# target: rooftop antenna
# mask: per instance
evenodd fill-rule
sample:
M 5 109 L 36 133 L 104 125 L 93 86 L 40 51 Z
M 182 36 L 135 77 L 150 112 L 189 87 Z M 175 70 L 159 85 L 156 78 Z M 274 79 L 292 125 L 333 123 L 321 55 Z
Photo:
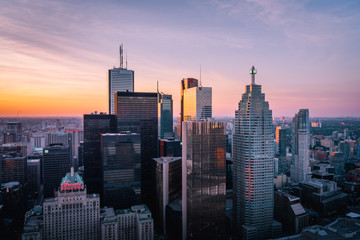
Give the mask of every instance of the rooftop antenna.
M 120 60 L 120 67 L 122 70 L 123 66 L 123 44 L 121 44 L 119 48 Z
M 157 93 L 159 93 L 159 82 L 157 80 Z
M 200 87 L 202 87 L 202 83 L 201 74 L 201 63 L 200 65 Z
M 250 71 L 251 77 L 251 85 L 255 85 L 255 75 L 257 72 L 254 66 L 253 65 Z
M 126 68 L 125 66 L 126 70 L 128 65 L 127 58 L 127 49 L 126 52 Z

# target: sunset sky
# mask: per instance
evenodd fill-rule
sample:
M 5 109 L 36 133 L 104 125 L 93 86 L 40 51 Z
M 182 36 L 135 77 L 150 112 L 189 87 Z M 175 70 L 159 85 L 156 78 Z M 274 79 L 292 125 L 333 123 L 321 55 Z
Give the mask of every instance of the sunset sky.
M 360 1 L 332 1 L 328 0 L 308 1 L 275 0 L 271 1 L 254 0 L 242 1 L 225 0 L 157 1 L 116 0 L 110 1 L 80 1 L 0 0 L 0 116 L 77 116 L 94 111 L 107 111 L 107 69 L 119 65 L 119 44 L 123 43 L 128 57 L 128 69 L 135 70 L 135 91 L 155 92 L 157 80 L 162 92 L 173 95 L 175 117 L 179 112 L 180 79 L 190 77 L 199 78 L 201 64 L 202 72 L 202 86 L 213 87 L 213 116 L 233 116 L 246 84 L 250 83 L 249 70 L 253 64 L 258 71 L 256 82 L 261 85 L 274 116 L 292 116 L 301 108 L 309 108 L 310 117 L 349 116 L 360 116 Z

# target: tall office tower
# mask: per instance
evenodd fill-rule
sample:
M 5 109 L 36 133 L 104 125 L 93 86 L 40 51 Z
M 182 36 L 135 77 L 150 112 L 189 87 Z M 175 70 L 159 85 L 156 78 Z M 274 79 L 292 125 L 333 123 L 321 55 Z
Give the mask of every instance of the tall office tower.
M 109 114 L 115 114 L 115 99 L 114 97 L 116 92 L 134 92 L 134 71 L 132 70 L 128 70 L 127 67 L 127 62 L 126 60 L 126 65 L 124 68 L 123 63 L 123 46 L 121 43 L 120 48 L 120 64 L 119 68 L 115 68 L 111 69 L 108 70 L 108 86 L 109 108 Z
M 158 134 L 159 138 L 163 138 L 167 136 L 173 136 L 173 104 L 172 95 L 167 95 L 162 93 L 158 93 Z
M 117 92 L 115 95 L 116 102 L 115 103 L 115 114 L 117 118 L 117 128 L 119 132 L 124 131 L 129 131 L 140 134 L 141 142 L 141 176 L 142 186 L 141 188 L 142 202 L 147 204 L 150 199 L 152 194 L 149 190 L 151 184 L 148 170 L 151 168 L 151 159 L 157 157 L 158 153 L 158 106 L 157 93 L 127 92 Z
M 117 209 L 122 209 L 131 207 L 132 205 L 141 203 L 141 150 L 140 135 L 135 133 L 125 132 L 119 133 L 109 133 L 101 135 L 102 177 L 102 205 L 107 206 L 111 206 Z
M 152 187 L 154 194 L 153 205 L 151 211 L 153 215 L 155 222 L 155 227 L 160 234 L 166 235 L 166 206 L 177 198 L 181 197 L 182 183 L 182 164 L 181 157 L 162 157 L 158 158 L 154 158 L 152 164 L 153 165 L 151 170 L 152 178 L 153 182 Z
M 72 168 L 70 173 L 64 173 L 65 177 L 59 178 L 57 186 L 61 183 L 54 198 L 46 199 L 43 204 L 43 228 L 42 233 L 43 239 L 51 239 L 55 240 L 68 239 L 100 239 L 100 199 L 98 194 L 87 194 L 86 188 L 84 183 L 80 176 L 74 172 Z
M 185 121 L 184 118 L 184 94 L 186 89 L 189 89 L 194 87 L 198 87 L 198 80 L 193 78 L 186 78 L 181 80 L 181 84 L 180 89 L 181 90 L 180 99 L 181 104 L 180 115 L 177 120 L 177 134 L 180 139 L 181 139 L 182 129 L 182 122 Z
M 265 239 L 272 236 L 274 189 L 273 183 L 274 171 L 274 149 L 273 144 L 274 136 L 272 120 L 272 112 L 269 108 L 269 104 L 265 99 L 265 94 L 261 92 L 261 85 L 255 84 L 255 77 L 256 71 L 254 65 L 250 71 L 251 77 L 251 84 L 245 87 L 245 92 L 240 100 L 238 110 L 235 111 L 235 130 L 233 138 L 233 191 L 234 197 L 233 208 L 235 228 L 240 239 Z
M 41 170 L 41 159 L 28 159 L 27 162 L 27 175 L 28 191 L 28 195 L 30 195 L 32 197 L 36 197 L 40 190 L 40 184 L 41 176 L 40 178 Z
M 290 170 L 290 175 L 292 180 L 297 182 L 301 182 L 309 180 L 309 174 L 311 174 L 311 170 L 309 166 L 309 155 L 310 139 L 309 134 L 310 130 L 309 113 L 309 109 L 300 109 L 293 119 L 292 134 L 292 158 Z
M 54 196 L 54 192 L 58 187 L 59 182 L 66 173 L 69 172 L 71 164 L 70 163 L 69 147 L 61 144 L 51 144 L 43 149 L 43 175 L 44 193 L 44 197 L 46 198 Z
M 112 133 L 116 132 L 116 118 L 114 115 L 100 114 L 88 114 L 84 116 L 84 142 L 83 153 L 84 175 L 84 180 L 87 186 L 87 191 L 90 193 L 102 193 L 101 187 L 102 183 L 101 168 L 101 134 L 108 133 Z
M 277 125 L 275 135 L 277 150 L 277 154 L 279 154 L 281 156 L 285 156 L 287 155 L 286 151 L 287 143 L 288 145 L 287 136 L 287 128 L 282 127 Z
M 223 122 L 201 122 L 190 121 L 183 122 L 182 129 L 183 142 L 182 157 L 182 201 L 183 223 L 183 239 L 226 239 L 225 226 L 226 218 L 225 214 L 226 202 L 226 183 L 225 152 L 226 138 L 225 130 L 226 124 Z

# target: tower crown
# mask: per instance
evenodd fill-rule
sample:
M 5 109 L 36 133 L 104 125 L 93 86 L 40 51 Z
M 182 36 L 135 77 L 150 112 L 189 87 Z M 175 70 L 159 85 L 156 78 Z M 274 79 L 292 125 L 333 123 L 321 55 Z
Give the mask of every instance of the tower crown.
M 255 85 L 255 75 L 257 72 L 257 71 L 253 65 L 250 71 L 251 77 L 251 84 L 254 85 Z

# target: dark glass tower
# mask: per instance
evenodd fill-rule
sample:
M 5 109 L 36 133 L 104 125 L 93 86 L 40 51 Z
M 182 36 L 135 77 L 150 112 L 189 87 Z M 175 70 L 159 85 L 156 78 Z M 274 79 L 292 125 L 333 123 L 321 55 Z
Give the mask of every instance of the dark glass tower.
M 70 171 L 70 165 L 71 167 L 69 148 L 68 146 L 64 146 L 61 144 L 51 144 L 43 149 L 43 172 L 44 194 L 45 198 L 49 197 L 53 197 L 56 189 L 57 189 L 62 178 L 66 173 Z
M 101 141 L 101 134 L 108 133 L 112 133 L 116 132 L 116 119 L 114 115 L 98 114 L 91 114 L 89 115 L 84 115 L 84 143 L 83 152 L 84 174 L 84 181 L 87 186 L 88 193 L 101 193 Z
M 117 92 L 115 95 L 115 114 L 117 118 L 117 127 L 118 131 L 129 131 L 140 134 L 141 142 L 141 177 L 142 185 L 141 190 L 142 198 L 142 202 L 146 204 L 150 201 L 151 197 L 150 187 L 151 183 L 149 174 L 149 170 L 151 167 L 152 158 L 157 157 L 158 153 L 158 104 L 157 93 L 127 92 Z
M 225 132 L 226 124 L 223 122 L 183 122 L 182 129 L 183 148 L 182 153 L 182 199 L 183 221 L 183 239 L 226 239 L 225 227 L 226 219 L 226 179 L 225 156 L 226 135 Z
M 158 93 L 158 118 L 159 118 L 158 122 L 159 126 L 158 128 L 159 134 L 158 133 L 159 138 L 163 138 L 167 135 L 173 136 L 173 104 L 172 95 L 167 95 L 162 93 Z
M 125 132 L 120 133 L 110 133 L 101 135 L 102 174 L 103 192 L 102 196 L 103 200 L 103 205 L 114 207 L 116 209 L 127 209 L 134 205 L 141 203 L 141 152 L 140 135 L 135 133 Z

